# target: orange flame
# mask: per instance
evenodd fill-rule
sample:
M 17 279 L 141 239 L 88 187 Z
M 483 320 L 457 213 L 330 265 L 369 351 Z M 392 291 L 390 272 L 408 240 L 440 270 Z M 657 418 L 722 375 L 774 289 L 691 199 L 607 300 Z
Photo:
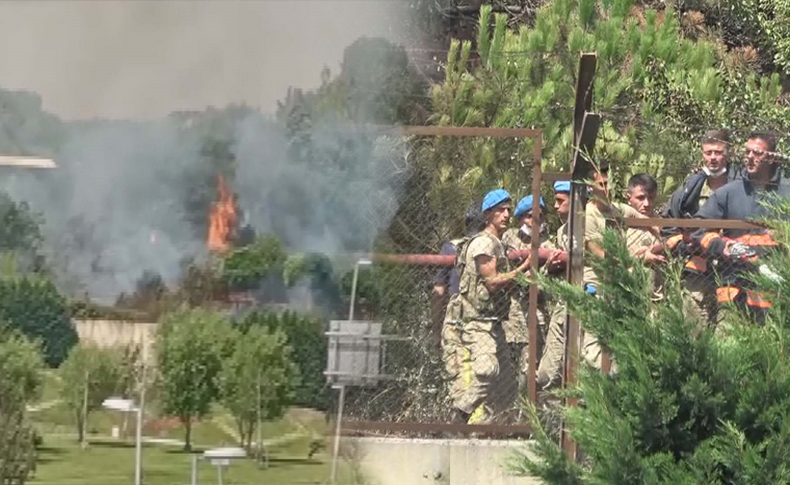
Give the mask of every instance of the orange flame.
M 212 204 L 211 210 L 209 214 L 209 225 L 207 243 L 209 251 L 222 252 L 227 251 L 230 246 L 230 240 L 231 234 L 236 225 L 237 219 L 237 211 L 232 194 L 227 185 L 223 176 L 219 175 L 217 178 L 218 200 Z

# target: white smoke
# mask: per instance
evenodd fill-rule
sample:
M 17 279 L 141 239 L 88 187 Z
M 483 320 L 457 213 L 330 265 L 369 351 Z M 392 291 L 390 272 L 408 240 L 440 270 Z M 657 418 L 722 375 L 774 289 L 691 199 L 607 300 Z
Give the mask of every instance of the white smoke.
M 16 172 L 0 177 L 0 188 L 44 214 L 48 255 L 63 286 L 71 293 L 85 291 L 92 297 L 109 303 L 121 292 L 130 292 L 144 271 L 157 272 L 170 284 L 178 278 L 184 258 L 205 254 L 205 235 L 197 234 L 185 215 L 184 196 L 189 186 L 183 175 L 201 164 L 201 141 L 183 117 L 162 116 L 177 109 L 202 110 L 205 105 L 241 101 L 270 110 L 275 100 L 285 97 L 287 85 L 316 86 L 322 66 L 339 62 L 344 48 L 359 35 L 388 33 L 393 2 L 291 2 L 190 3 L 176 2 L 53 2 L 42 4 L 0 3 L 0 23 L 5 40 L 0 49 L 10 68 L 0 72 L 0 85 L 40 92 L 41 98 L 18 108 L 12 119 L 0 112 L 0 121 L 12 142 L 4 143 L 4 132 L 0 130 L 0 150 L 55 156 L 59 169 L 39 174 Z M 221 129 L 232 143 L 237 175 L 233 185 L 246 220 L 259 233 L 275 233 L 293 251 L 341 252 L 367 250 L 396 209 L 398 184 L 404 179 L 405 146 L 394 140 L 378 140 L 373 151 L 352 142 L 332 125 L 314 127 L 313 142 L 329 151 L 342 150 L 345 167 L 289 162 L 287 138 L 269 114 L 252 110 L 239 124 Z M 130 118 L 138 121 L 62 121 L 41 110 L 41 101 L 66 118 Z M 14 73 L 14 58 L 38 59 L 36 65 Z M 48 140 L 39 140 L 43 125 L 48 129 Z M 31 30 L 42 35 L 37 38 L 23 32 Z

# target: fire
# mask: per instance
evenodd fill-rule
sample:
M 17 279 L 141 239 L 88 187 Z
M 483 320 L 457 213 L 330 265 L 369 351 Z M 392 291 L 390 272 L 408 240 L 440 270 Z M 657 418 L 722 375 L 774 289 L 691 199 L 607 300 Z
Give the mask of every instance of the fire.
M 207 243 L 209 251 L 222 252 L 227 251 L 230 246 L 230 240 L 231 234 L 237 223 L 237 212 L 232 193 L 228 187 L 223 176 L 219 175 L 217 178 L 218 200 L 213 203 L 209 215 L 209 223 Z

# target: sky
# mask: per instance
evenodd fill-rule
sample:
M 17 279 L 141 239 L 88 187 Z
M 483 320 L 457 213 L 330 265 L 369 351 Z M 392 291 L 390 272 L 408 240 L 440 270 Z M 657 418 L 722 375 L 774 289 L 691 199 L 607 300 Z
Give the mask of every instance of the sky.
M 337 73 L 345 46 L 362 36 L 381 36 L 398 41 L 396 29 L 405 2 L 381 0 L 216 0 L 210 1 L 188 0 L 104 0 L 82 1 L 60 0 L 0 1 L 0 88 L 33 91 L 41 94 L 45 109 L 67 120 L 98 118 L 143 120 L 157 118 L 177 110 L 195 110 L 243 102 L 271 113 L 290 87 L 313 88 L 320 83 L 320 71 L 325 65 Z

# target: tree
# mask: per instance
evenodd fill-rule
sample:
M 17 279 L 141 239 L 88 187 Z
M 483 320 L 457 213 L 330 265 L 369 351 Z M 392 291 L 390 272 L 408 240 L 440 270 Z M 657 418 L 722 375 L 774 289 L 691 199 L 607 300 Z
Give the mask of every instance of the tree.
M 93 346 L 81 344 L 73 348 L 62 365 L 60 371 L 63 383 L 61 391 L 61 397 L 64 403 L 74 415 L 79 442 L 85 446 L 87 437 L 88 420 L 91 412 L 101 407 L 103 401 L 119 392 L 128 390 L 128 380 L 124 374 L 122 356 L 117 349 L 103 349 Z
M 755 128 L 769 126 L 785 130 L 790 124 L 790 110 L 782 97 L 781 77 L 776 73 L 760 73 L 747 63 L 737 61 L 743 54 L 705 36 L 696 38 L 684 36 L 679 14 L 671 8 L 652 10 L 630 0 L 557 0 L 545 3 L 530 24 L 515 25 L 506 14 L 494 14 L 490 5 L 481 6 L 476 43 L 453 41 L 448 52 L 444 82 L 433 87 L 433 122 L 439 125 L 458 126 L 531 127 L 543 129 L 543 170 L 566 170 L 572 141 L 574 87 L 579 51 L 597 51 L 598 61 L 594 87 L 595 109 L 603 119 L 595 154 L 608 158 L 614 171 L 610 183 L 617 194 L 633 172 L 648 172 L 657 178 L 661 194 L 668 196 L 699 162 L 699 135 L 712 127 L 730 127 L 739 138 Z M 414 174 L 431 207 L 455 206 L 463 207 L 493 186 L 506 186 L 517 199 L 529 191 L 530 175 L 524 167 L 531 155 L 532 141 L 477 139 L 458 140 L 438 137 L 425 144 L 414 159 Z M 445 209 L 432 222 L 440 238 L 449 233 L 458 217 Z M 424 198 L 414 196 L 401 211 L 426 212 Z M 419 221 L 408 227 L 419 229 Z
M 25 338 L 19 332 L 0 326 L 0 483 L 18 485 L 23 484 L 35 466 L 35 433 L 26 416 L 25 406 L 39 398 L 42 383 L 43 360 L 38 346 Z
M 754 273 L 755 290 L 765 294 L 774 302 L 763 326 L 756 325 L 750 316 L 733 309 L 727 312 L 724 326 L 715 331 L 685 312 L 678 268 L 671 272 L 664 301 L 654 307 L 650 302 L 650 273 L 630 256 L 624 241 L 613 231 L 605 235 L 603 243 L 606 259 L 593 262 L 600 279 L 599 298 L 592 298 L 566 283 L 542 279 L 543 286 L 566 302 L 569 309 L 612 355 L 617 371 L 607 376 L 585 366 L 575 387 L 569 392 L 584 404 L 578 407 L 564 409 L 565 423 L 587 458 L 583 465 L 572 463 L 541 428 L 532 409 L 537 438 L 536 459 L 522 455 L 512 463 L 517 474 L 536 474 L 550 484 L 731 484 L 790 483 L 787 465 L 790 454 L 790 346 L 790 301 L 784 296 L 790 288 L 790 222 L 780 221 L 772 223 L 779 246 L 775 252 L 757 263 L 771 269 L 765 276 Z M 782 202 L 775 209 L 785 219 L 790 215 L 790 203 Z
M 284 414 L 286 407 L 291 401 L 298 374 L 296 365 L 291 359 L 291 349 L 287 344 L 285 334 L 278 330 L 272 332 L 263 327 L 252 327 L 245 334 L 237 333 L 233 352 L 224 364 L 220 377 L 222 401 L 225 406 L 235 417 L 242 443 L 250 451 L 252 447 L 252 438 L 256 429 L 260 430 L 261 423 L 279 418 Z M 256 449 L 261 450 L 262 445 L 258 441 Z
M 254 243 L 242 248 L 235 249 L 225 257 L 223 265 L 223 275 L 230 287 L 240 289 L 249 289 L 259 287 L 263 279 L 270 275 L 275 275 L 279 278 L 282 274 L 282 268 L 287 256 L 282 243 L 277 237 L 271 235 L 258 238 Z
M 42 219 L 40 215 L 32 211 L 27 203 L 23 202 L 16 203 L 7 193 L 0 192 L 0 253 L 10 253 L 14 255 L 19 268 L 22 272 L 39 271 L 43 269 L 44 259 L 41 253 L 43 238 L 41 231 Z
M 39 275 L 0 275 L 0 320 L 6 321 L 11 328 L 17 329 L 30 339 L 41 339 L 45 361 L 50 367 L 57 367 L 65 358 L 69 351 L 77 342 L 77 335 L 71 321 L 67 302 L 51 280 Z
M 231 348 L 229 336 L 231 329 L 228 319 L 218 313 L 200 309 L 184 309 L 167 314 L 163 319 L 159 331 L 157 342 L 158 369 L 161 375 L 161 388 L 163 409 L 165 413 L 178 417 L 185 428 L 185 450 L 191 450 L 191 434 L 193 421 L 206 416 L 219 396 L 219 375 L 222 369 L 223 358 L 229 354 Z
M 253 311 L 235 323 L 237 328 L 243 335 L 258 327 L 263 333 L 274 334 L 282 333 L 286 338 L 289 348 L 289 355 L 295 365 L 299 378 L 295 386 L 293 400 L 295 404 L 322 409 L 327 406 L 326 379 L 325 375 L 327 352 L 324 323 L 320 318 L 289 311 L 279 313 L 268 311 Z

